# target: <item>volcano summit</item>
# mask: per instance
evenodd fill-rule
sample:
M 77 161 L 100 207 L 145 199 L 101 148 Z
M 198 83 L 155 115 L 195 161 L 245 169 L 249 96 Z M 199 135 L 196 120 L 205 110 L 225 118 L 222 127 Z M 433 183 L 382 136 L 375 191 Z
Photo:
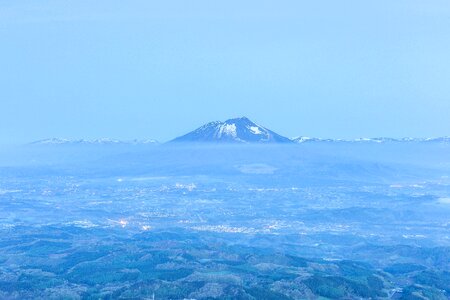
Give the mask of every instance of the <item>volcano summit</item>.
M 226 120 L 225 122 L 217 121 L 208 123 L 191 132 L 190 132 L 171 141 L 172 142 L 176 142 L 197 143 L 201 142 L 224 143 L 293 143 L 290 139 L 282 136 L 272 131 L 253 122 L 245 117 Z

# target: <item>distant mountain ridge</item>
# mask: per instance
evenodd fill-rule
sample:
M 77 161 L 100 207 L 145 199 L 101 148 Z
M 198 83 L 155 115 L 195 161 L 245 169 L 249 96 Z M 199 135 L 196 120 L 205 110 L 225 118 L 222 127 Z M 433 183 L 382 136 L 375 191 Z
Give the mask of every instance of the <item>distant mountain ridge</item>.
M 78 145 L 115 145 L 138 144 L 147 145 L 152 144 L 156 145 L 160 143 L 154 139 L 149 139 L 125 141 L 116 139 L 104 138 L 88 140 L 86 139 L 71 139 L 53 138 L 48 139 L 44 139 L 33 142 L 30 144 L 37 145 L 63 145 L 67 144 Z
M 226 121 L 216 121 L 210 122 L 186 134 L 169 141 L 168 143 L 224 143 L 247 144 L 293 144 L 316 143 L 407 143 L 415 142 L 422 143 L 450 143 L 450 137 L 422 138 L 394 138 L 382 137 L 368 138 L 346 139 L 330 139 L 301 136 L 293 138 L 288 138 L 253 122 L 246 117 L 227 119 Z M 116 139 L 105 138 L 88 140 L 84 139 L 71 139 L 51 138 L 37 141 L 30 143 L 36 145 L 128 145 L 156 145 L 160 144 L 158 141 L 151 139 L 125 141 Z
M 431 142 L 450 143 L 450 137 L 425 138 L 390 138 L 384 137 L 368 138 L 346 139 L 328 139 L 299 136 L 301 137 L 292 138 L 292 141 L 299 144 L 306 143 L 317 142 L 340 143 L 390 143 L 413 142 L 418 142 L 422 143 Z
M 246 117 L 241 117 L 227 120 L 223 122 L 217 121 L 208 123 L 182 136 L 176 138 L 169 142 L 202 143 L 206 142 L 213 143 L 294 143 L 291 139 L 280 135 L 268 129 L 253 122 Z
M 301 136 L 290 139 L 290 144 L 319 143 L 373 143 L 377 144 L 386 143 L 410 143 L 414 142 L 419 143 L 450 143 L 450 137 L 424 138 L 369 138 L 347 139 L 330 139 Z M 106 139 L 108 138 L 90 140 L 82 139 L 73 139 L 51 138 L 49 139 L 44 139 L 36 141 L 30 143 L 30 145 L 160 145 L 158 141 L 152 139 L 144 140 L 137 140 L 125 141 L 113 139 Z M 201 140 L 196 142 L 202 142 Z

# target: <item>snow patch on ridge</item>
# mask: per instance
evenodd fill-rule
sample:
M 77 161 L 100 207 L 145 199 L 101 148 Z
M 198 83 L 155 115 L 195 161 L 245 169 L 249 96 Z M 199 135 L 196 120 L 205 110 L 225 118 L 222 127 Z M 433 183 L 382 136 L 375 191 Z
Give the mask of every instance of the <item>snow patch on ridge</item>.
M 438 201 L 440 204 L 450 204 L 450 197 L 442 197 L 444 198 L 439 198 Z
M 260 130 L 260 128 L 256 126 L 255 126 L 249 126 L 248 128 L 253 134 L 260 135 L 264 133 Z

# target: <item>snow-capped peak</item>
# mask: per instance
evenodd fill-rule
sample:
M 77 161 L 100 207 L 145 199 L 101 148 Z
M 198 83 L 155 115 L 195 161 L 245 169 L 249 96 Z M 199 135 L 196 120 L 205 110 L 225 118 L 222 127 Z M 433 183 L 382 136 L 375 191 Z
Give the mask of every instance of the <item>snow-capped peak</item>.
M 208 123 L 189 133 L 173 140 L 175 142 L 211 142 L 246 143 L 291 143 L 291 140 L 275 133 L 262 126 L 258 125 L 245 117 L 241 117 L 227 120 L 223 122 L 219 121 Z

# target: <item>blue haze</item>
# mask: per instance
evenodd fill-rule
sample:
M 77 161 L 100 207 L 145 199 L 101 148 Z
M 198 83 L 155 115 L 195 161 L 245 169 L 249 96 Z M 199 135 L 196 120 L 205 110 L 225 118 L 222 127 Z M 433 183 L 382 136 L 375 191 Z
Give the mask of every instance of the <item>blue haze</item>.
M 450 299 L 450 138 L 400 139 L 395 138 L 450 136 L 450 4 L 444 0 L 314 1 L 117 1 L 4 0 L 0 2 L 0 299 L 443 299 Z M 357 139 L 379 136 L 391 138 Z
M 448 140 L 429 142 L 307 142 L 300 144 L 172 143 L 160 145 L 106 144 L 35 144 L 23 146 L 5 163 L 0 155 L 0 299 L 154 299 L 186 299 L 448 299 L 450 294 L 450 144 Z M 235 121 L 237 138 L 246 138 L 246 122 Z M 231 124 L 223 123 L 224 131 L 234 135 Z

